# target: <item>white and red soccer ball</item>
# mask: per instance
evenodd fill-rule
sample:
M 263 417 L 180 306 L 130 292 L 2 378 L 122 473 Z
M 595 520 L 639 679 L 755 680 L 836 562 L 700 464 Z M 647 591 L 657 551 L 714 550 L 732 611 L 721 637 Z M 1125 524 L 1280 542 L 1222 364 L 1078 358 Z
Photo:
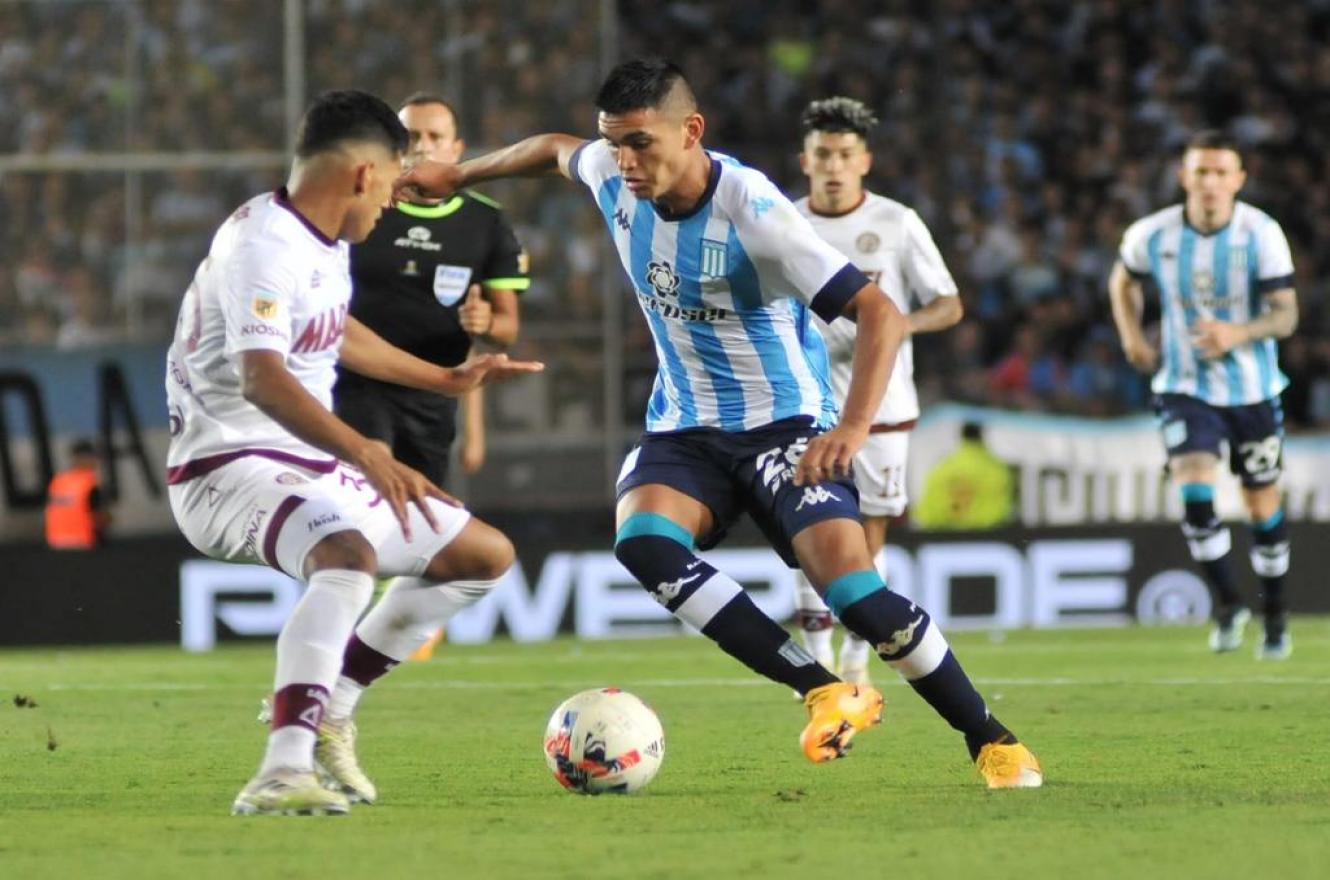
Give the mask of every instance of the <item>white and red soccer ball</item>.
M 665 743 L 662 726 L 654 711 L 636 696 L 616 688 L 603 688 L 584 691 L 570 697 L 556 708 L 548 723 L 544 738 L 544 756 L 552 774 L 566 789 L 580 794 L 629 793 L 642 789 L 654 778 L 663 760 Z

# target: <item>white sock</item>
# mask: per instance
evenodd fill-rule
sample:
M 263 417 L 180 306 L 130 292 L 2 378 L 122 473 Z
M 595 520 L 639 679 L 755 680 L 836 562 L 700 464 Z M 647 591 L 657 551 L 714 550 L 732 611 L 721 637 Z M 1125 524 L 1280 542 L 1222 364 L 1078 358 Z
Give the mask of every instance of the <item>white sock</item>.
M 343 651 L 359 616 L 372 597 L 374 579 L 367 573 L 349 570 L 330 569 L 317 572 L 310 578 L 308 588 L 282 629 L 277 641 L 277 660 L 273 691 L 278 691 L 292 684 L 312 685 L 331 692 L 341 667 Z M 283 767 L 305 770 L 312 769 L 314 732 L 300 725 L 290 725 L 272 730 L 260 772 L 265 773 Z
M 330 697 L 327 713 L 328 719 L 341 720 L 349 719 L 366 688 L 355 681 L 344 675 L 340 675 Z
M 833 630 L 829 628 L 812 631 L 800 628 L 800 633 L 805 647 L 820 663 L 824 663 L 832 654 L 832 640 Z
M 862 668 L 867 666 L 869 655 L 869 645 L 867 641 L 847 631 L 840 650 L 839 661 L 840 669 Z
M 432 637 L 433 633 L 456 613 L 486 595 L 500 581 L 454 581 L 440 584 L 413 577 L 397 577 L 375 607 L 356 628 L 356 635 L 367 645 L 395 660 L 402 661 Z
M 315 732 L 298 725 L 289 725 L 273 731 L 269 734 L 265 755 L 259 772 L 265 775 L 280 768 L 309 772 L 313 772 L 313 750 L 316 736 Z

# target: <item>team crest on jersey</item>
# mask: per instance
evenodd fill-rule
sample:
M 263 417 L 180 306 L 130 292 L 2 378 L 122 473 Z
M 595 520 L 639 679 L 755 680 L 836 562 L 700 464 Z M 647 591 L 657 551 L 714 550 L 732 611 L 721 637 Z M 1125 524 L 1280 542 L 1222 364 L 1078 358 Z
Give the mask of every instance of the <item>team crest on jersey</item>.
M 1207 270 L 1201 270 L 1192 272 L 1192 287 L 1196 294 L 1207 294 L 1212 293 L 1215 289 L 1215 279 L 1213 273 Z
M 680 280 L 668 260 L 654 261 L 648 263 L 646 279 L 660 297 L 677 297 Z
M 279 303 L 277 299 L 267 294 L 257 294 L 252 301 L 252 310 L 255 315 L 261 319 L 268 320 L 274 319 L 277 316 L 279 308 Z
M 862 253 L 871 253 L 877 251 L 881 244 L 881 239 L 876 233 L 869 231 L 861 234 L 856 238 L 855 243 L 857 250 Z
M 1246 249 L 1240 248 L 1234 248 L 1229 251 L 1228 257 L 1229 269 L 1236 270 L 1242 272 L 1246 272 L 1248 268 L 1248 254 Z
M 726 266 L 726 247 L 724 243 L 703 238 L 702 244 L 701 265 L 701 272 L 704 277 L 713 278 L 724 277 Z

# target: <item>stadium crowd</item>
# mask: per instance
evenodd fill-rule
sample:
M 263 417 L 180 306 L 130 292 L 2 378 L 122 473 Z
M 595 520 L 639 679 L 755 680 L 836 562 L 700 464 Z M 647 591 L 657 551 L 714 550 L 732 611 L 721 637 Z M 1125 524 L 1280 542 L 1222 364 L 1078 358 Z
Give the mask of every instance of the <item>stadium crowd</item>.
M 798 112 L 809 99 L 840 93 L 866 100 L 881 116 L 870 187 L 913 205 L 932 229 L 961 287 L 968 315 L 962 325 L 915 348 L 924 399 L 950 400 L 1107 416 L 1147 406 L 1146 384 L 1121 359 L 1103 290 L 1123 230 L 1131 220 L 1179 198 L 1174 173 L 1179 147 L 1190 131 L 1221 126 L 1244 144 L 1250 180 L 1242 196 L 1280 220 L 1294 248 L 1303 323 L 1280 353 L 1293 385 L 1284 398 L 1292 425 L 1330 426 L 1330 190 L 1316 183 L 1330 176 L 1329 0 L 1301 0 L 1270 16 L 1256 0 L 1152 0 L 1143 3 L 943 0 L 886 0 L 867 18 L 856 0 L 731 0 L 725 3 L 620 0 L 615 28 L 603 28 L 596 0 L 561 3 L 310 0 L 305 4 L 307 92 L 356 85 L 395 100 L 420 87 L 438 87 L 457 100 L 462 133 L 472 148 L 497 146 L 541 130 L 594 131 L 591 107 L 605 33 L 618 32 L 619 55 L 667 54 L 689 71 L 708 117 L 707 143 L 761 168 L 794 194 L 804 190 L 796 159 Z M 140 2 L 0 3 L 0 153 L 75 154 L 99 151 L 281 151 L 285 144 L 281 5 L 258 1 L 146 0 Z M 247 195 L 280 182 L 283 168 L 223 172 L 188 170 L 145 173 L 136 210 L 123 172 L 11 172 L 0 175 L 0 341 L 78 346 L 123 337 L 128 326 L 149 337 L 166 335 L 187 280 L 219 218 Z M 576 324 L 594 333 L 601 324 L 600 268 L 612 259 L 586 197 L 571 186 L 525 182 L 496 187 L 531 254 L 536 282 L 524 300 L 530 327 Z M 601 359 L 583 337 L 545 343 L 544 358 L 560 364 L 569 407 L 590 390 L 595 421 Z M 631 401 L 640 406 L 653 365 L 640 319 L 626 308 Z

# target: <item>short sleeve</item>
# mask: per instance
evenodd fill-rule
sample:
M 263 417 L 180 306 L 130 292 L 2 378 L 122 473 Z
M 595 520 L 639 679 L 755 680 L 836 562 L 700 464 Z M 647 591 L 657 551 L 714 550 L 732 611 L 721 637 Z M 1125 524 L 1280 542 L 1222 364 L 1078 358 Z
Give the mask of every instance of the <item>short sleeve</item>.
M 1149 233 L 1150 228 L 1142 220 L 1130 225 L 1124 234 L 1119 251 L 1119 259 L 1131 275 L 1139 280 L 1149 278 L 1151 274 L 1148 251 Z
M 620 173 L 609 144 L 604 138 L 586 141 L 574 151 L 569 161 L 569 172 L 572 178 L 589 188 L 593 194 L 597 192 L 604 181 Z
M 237 250 L 226 273 L 226 283 L 221 290 L 219 303 L 225 323 L 226 351 L 228 355 L 251 350 L 271 350 L 286 354 L 290 352 L 294 324 L 292 314 L 299 288 L 294 273 L 289 270 L 290 256 L 284 257 L 278 250 L 252 245 Z
M 506 217 L 500 212 L 496 212 L 492 245 L 481 268 L 480 281 L 483 287 L 487 288 L 523 291 L 530 287 L 528 258 Z
M 942 296 L 955 296 L 958 292 L 957 285 L 944 262 L 941 254 L 929 231 L 917 212 L 910 210 L 905 213 L 903 220 L 902 268 L 910 290 L 922 304 L 927 304 Z
M 1280 225 L 1271 218 L 1256 233 L 1256 253 L 1257 259 L 1256 274 L 1259 292 L 1263 294 L 1294 286 L 1294 270 L 1290 247 Z
M 809 222 L 777 187 L 759 173 L 749 172 L 732 208 L 731 218 L 741 244 L 754 261 L 774 266 L 781 276 L 784 287 L 828 324 L 839 316 L 850 299 L 869 282 L 868 278 L 831 245 L 819 237 Z

